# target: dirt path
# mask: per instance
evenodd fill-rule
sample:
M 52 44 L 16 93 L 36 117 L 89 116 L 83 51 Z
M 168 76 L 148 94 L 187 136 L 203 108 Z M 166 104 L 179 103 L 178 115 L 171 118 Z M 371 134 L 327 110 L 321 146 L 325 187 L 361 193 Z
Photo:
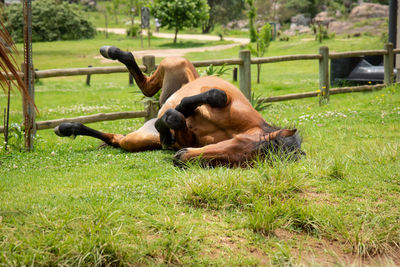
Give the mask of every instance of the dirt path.
M 136 58 L 141 58 L 145 55 L 153 55 L 157 57 L 176 56 L 184 56 L 186 53 L 195 52 L 218 51 L 228 49 L 239 45 L 243 45 L 249 43 L 249 38 L 239 38 L 227 37 L 223 39 L 235 42 L 234 44 L 221 45 L 215 46 L 192 48 L 170 49 L 158 49 L 150 50 L 134 51 L 132 52 Z M 217 41 L 221 39 L 217 36 L 208 35 L 192 34 L 178 34 L 178 39 L 208 41 Z M 174 34 L 164 33 L 155 33 L 155 32 L 151 35 L 160 38 L 174 39 Z M 109 28 L 108 32 L 125 35 L 127 30 L 119 28 Z M 109 60 L 105 59 L 100 62 L 105 63 L 111 62 Z M 97 28 L 98 31 L 105 31 L 105 28 Z

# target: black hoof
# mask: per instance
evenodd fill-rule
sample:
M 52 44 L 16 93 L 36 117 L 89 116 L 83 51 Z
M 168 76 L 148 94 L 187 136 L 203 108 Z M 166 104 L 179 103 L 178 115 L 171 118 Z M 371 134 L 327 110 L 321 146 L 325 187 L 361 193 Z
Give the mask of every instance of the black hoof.
M 74 123 L 69 123 L 63 123 L 56 127 L 55 128 L 54 130 L 55 134 L 61 137 L 65 137 L 74 136 L 78 135 L 78 131 L 83 125 L 84 124 L 73 122 Z
M 100 48 L 100 52 L 103 57 L 114 60 L 117 59 L 116 54 L 117 56 L 118 51 L 122 51 L 120 49 L 114 46 L 104 46 Z
M 175 156 L 174 154 L 173 162 L 174 166 L 178 167 L 183 168 L 187 167 L 187 165 L 183 160 L 183 155 L 187 153 L 188 149 L 187 148 L 183 148 L 176 152 Z
M 168 109 L 163 116 L 162 120 L 163 119 L 165 123 L 168 128 L 176 130 L 177 129 L 184 129 L 188 126 L 186 126 L 186 121 L 184 115 L 180 112 L 174 109 Z
M 207 91 L 206 95 L 207 99 L 206 101 L 210 106 L 218 108 L 222 108 L 226 106 L 227 102 L 227 96 L 225 92 L 221 90 L 217 89 L 212 89 L 208 91 Z

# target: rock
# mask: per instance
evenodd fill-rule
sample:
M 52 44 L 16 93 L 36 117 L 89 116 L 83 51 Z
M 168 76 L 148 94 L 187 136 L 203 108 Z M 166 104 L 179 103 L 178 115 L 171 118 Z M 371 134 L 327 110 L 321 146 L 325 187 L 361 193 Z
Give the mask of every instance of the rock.
M 335 18 L 329 15 L 327 11 L 324 11 L 317 14 L 312 21 L 315 23 L 321 24 L 326 26 L 330 24 L 332 22 L 336 20 Z
M 306 26 L 297 26 L 292 24 L 290 28 L 283 33 L 289 36 L 293 36 L 299 34 L 307 34 L 311 33 L 311 31 L 310 27 Z
M 247 27 L 248 23 L 248 20 L 234 20 L 236 21 L 232 21 L 228 23 L 227 23 L 225 27 L 229 29 L 242 29 L 246 27 Z
M 292 26 L 292 25 L 299 26 L 308 26 L 310 24 L 311 20 L 311 19 L 307 17 L 303 14 L 299 14 L 291 18 L 291 28 Z
M 356 20 L 368 18 L 373 18 L 388 17 L 389 9 L 387 5 L 376 4 L 372 3 L 364 3 L 360 5 L 353 8 L 349 16 L 350 20 Z

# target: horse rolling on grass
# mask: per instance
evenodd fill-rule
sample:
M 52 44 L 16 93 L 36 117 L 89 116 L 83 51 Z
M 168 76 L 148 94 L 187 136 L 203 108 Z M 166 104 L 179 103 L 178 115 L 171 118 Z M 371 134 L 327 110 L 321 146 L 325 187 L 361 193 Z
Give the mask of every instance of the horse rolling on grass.
M 174 164 L 181 166 L 192 160 L 198 160 L 202 165 L 213 166 L 246 166 L 255 159 L 268 157 L 275 154 L 291 159 L 296 159 L 301 155 L 305 154 L 301 149 L 301 138 L 295 129 L 282 129 L 269 125 L 235 86 L 217 77 L 211 76 L 201 78 L 192 64 L 187 59 L 175 57 L 168 57 L 162 60 L 155 72 L 149 77 L 144 75 L 139 68 L 132 54 L 111 46 L 105 46 L 100 49 L 100 53 L 106 58 L 117 60 L 126 66 L 144 95 L 153 96 L 162 88 L 160 99 L 161 106 L 157 118 L 147 121 L 140 129 L 126 135 L 99 132 L 80 123 L 63 123 L 55 128 L 55 133 L 59 136 L 83 135 L 100 139 L 110 146 L 123 149 L 130 152 L 136 152 L 166 148 L 177 151 L 174 157 Z

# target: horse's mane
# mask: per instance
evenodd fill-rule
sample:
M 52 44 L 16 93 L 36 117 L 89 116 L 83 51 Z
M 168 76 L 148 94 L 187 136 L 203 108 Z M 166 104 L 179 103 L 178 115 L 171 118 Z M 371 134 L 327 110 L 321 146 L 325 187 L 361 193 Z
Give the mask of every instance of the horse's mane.
M 306 155 L 301 149 L 302 139 L 301 135 L 297 131 L 294 135 L 287 137 L 283 137 L 279 136 L 273 140 L 269 140 L 268 135 L 272 132 L 277 131 L 283 129 L 287 129 L 294 128 L 293 126 L 285 127 L 279 127 L 274 125 L 270 125 L 266 123 L 262 126 L 263 134 L 261 134 L 259 142 L 258 141 L 256 145 L 257 149 L 262 151 L 267 154 L 273 153 L 284 157 L 288 157 L 291 159 L 297 159 L 298 156 L 292 157 L 296 154 Z

